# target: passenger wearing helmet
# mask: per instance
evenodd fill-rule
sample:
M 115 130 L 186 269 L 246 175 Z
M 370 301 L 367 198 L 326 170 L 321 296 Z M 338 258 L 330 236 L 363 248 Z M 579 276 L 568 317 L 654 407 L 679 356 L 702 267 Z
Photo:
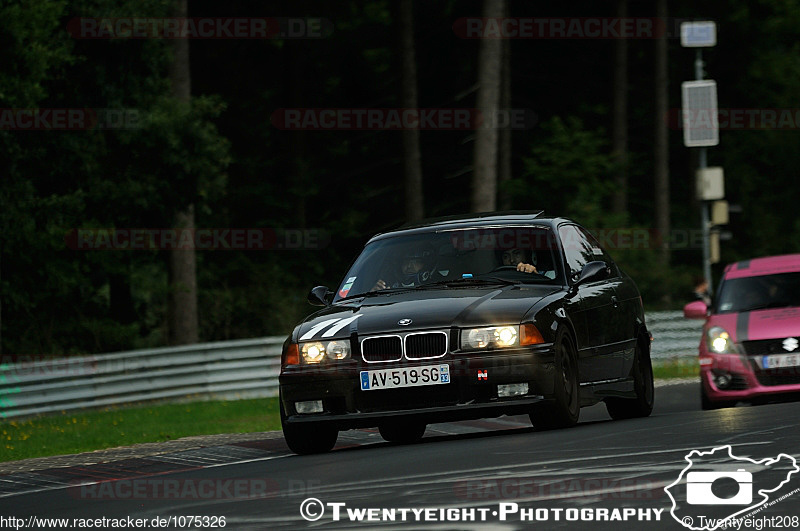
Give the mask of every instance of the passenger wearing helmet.
M 534 254 L 533 261 L 528 259 L 528 253 L 524 250 L 515 248 L 513 249 L 509 249 L 503 252 L 502 257 L 503 266 L 516 266 L 517 271 L 528 273 L 538 273 L 535 264 L 536 262 Z M 528 261 L 532 261 L 533 264 L 527 263 Z

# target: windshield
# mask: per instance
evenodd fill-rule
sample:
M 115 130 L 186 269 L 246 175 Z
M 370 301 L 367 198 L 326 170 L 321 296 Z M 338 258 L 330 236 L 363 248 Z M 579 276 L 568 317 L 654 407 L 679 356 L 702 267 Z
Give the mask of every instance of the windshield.
M 717 302 L 717 313 L 726 313 L 743 312 L 771 308 L 796 307 L 800 306 L 800 272 L 793 272 L 773 275 L 729 279 L 722 283 Z
M 479 228 L 410 234 L 379 240 L 368 244 L 350 269 L 337 290 L 335 300 L 388 290 L 420 289 L 431 286 L 452 286 L 487 283 L 517 283 L 564 284 L 560 264 L 556 257 L 554 240 L 551 231 L 545 227 L 505 227 L 501 228 Z

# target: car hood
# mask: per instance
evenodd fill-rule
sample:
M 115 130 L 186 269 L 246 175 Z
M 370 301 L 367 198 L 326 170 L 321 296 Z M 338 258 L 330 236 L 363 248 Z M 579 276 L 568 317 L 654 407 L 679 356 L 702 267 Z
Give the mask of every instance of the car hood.
M 378 294 L 337 303 L 311 315 L 295 329 L 294 340 L 308 340 L 329 337 L 343 337 L 355 332 L 360 335 L 424 329 L 509 324 L 519 324 L 531 308 L 543 299 L 561 290 L 558 286 L 505 286 L 488 288 L 430 289 Z M 411 320 L 406 325 L 399 325 L 403 320 Z
M 786 338 L 800 336 L 800 308 L 795 307 L 791 308 L 770 309 L 739 313 L 714 315 L 709 320 L 707 327 L 718 326 L 725 328 L 736 342 Z

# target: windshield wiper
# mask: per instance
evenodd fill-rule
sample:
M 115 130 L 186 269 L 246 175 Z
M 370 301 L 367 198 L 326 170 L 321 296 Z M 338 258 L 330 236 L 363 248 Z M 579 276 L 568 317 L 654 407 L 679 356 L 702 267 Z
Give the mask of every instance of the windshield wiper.
M 515 281 L 497 277 L 488 277 L 484 278 L 466 278 L 443 280 L 421 285 L 414 289 L 441 286 L 461 286 L 473 284 L 478 285 L 492 285 L 496 284 L 511 285 L 516 285 L 520 283 L 520 281 Z
M 353 298 L 358 297 L 369 297 L 376 296 L 384 294 L 390 294 L 406 292 L 416 288 L 412 287 L 398 287 L 390 288 L 392 287 L 367 292 L 352 296 Z

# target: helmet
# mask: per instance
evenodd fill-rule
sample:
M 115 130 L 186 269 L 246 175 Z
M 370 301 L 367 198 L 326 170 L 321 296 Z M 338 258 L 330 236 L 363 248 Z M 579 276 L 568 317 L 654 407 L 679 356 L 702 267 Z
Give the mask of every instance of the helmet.
M 414 250 L 403 255 L 400 265 L 400 284 L 405 287 L 417 286 L 430 280 L 435 267 L 433 258 L 434 254 L 432 248 L 423 248 Z

